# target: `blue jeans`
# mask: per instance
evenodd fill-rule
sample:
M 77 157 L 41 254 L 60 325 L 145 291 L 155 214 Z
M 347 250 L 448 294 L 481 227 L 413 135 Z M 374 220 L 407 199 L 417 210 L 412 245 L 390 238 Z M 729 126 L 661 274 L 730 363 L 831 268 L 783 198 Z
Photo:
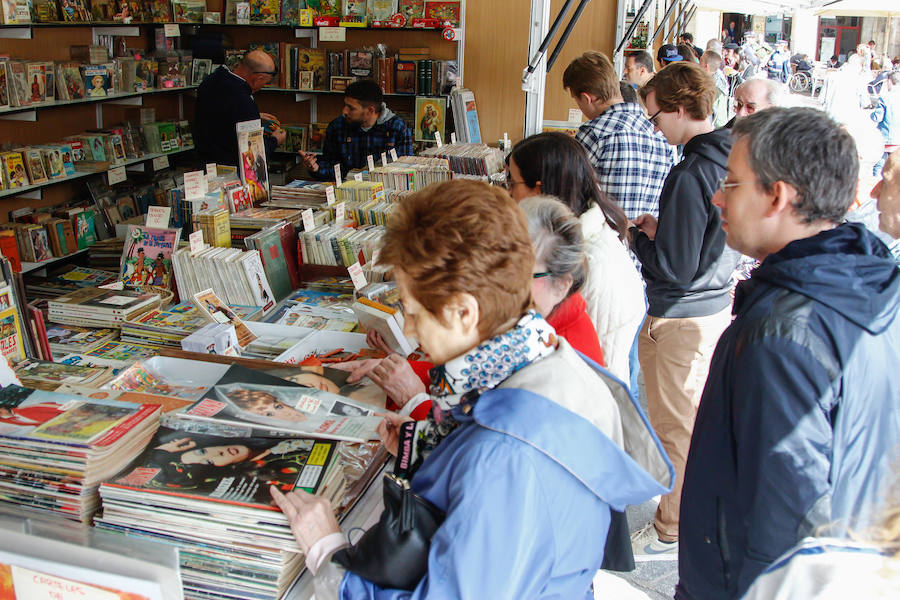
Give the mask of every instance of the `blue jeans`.
M 645 315 L 636 331 L 632 347 L 629 354 L 629 364 L 630 374 L 629 389 L 632 395 L 635 399 L 639 399 L 639 384 L 640 364 L 638 354 L 638 339 L 644 323 L 646 320 L 646 311 Z M 645 312 L 647 305 L 645 297 Z

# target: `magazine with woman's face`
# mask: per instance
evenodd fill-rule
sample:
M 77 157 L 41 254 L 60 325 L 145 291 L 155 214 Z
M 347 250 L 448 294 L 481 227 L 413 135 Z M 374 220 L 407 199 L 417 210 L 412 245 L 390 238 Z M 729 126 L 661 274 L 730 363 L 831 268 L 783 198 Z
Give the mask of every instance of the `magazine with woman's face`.
M 363 439 L 378 439 L 377 427 L 382 418 L 375 415 L 375 408 L 352 399 L 315 388 L 276 386 L 246 383 L 236 383 L 215 386 L 214 390 L 217 398 L 225 405 L 215 416 L 230 417 L 237 420 L 293 430 L 319 436 L 336 436 Z

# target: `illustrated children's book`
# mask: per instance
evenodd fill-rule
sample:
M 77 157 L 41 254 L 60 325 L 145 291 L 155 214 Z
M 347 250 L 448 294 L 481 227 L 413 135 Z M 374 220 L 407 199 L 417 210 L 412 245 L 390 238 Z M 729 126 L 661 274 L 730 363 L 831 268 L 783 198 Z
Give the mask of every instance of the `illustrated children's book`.
M 10 363 L 15 363 L 25 358 L 21 327 L 20 325 L 17 308 L 10 306 L 0 312 L 0 354 Z
M 436 142 L 436 134 L 440 134 L 441 140 L 445 139 L 446 109 L 446 99 L 442 98 L 422 97 L 416 97 L 415 141 Z
M 171 289 L 173 284 L 173 275 L 171 257 L 179 242 L 182 229 L 156 229 L 133 225 L 128 230 L 121 260 L 120 279 L 130 286 L 152 285 Z

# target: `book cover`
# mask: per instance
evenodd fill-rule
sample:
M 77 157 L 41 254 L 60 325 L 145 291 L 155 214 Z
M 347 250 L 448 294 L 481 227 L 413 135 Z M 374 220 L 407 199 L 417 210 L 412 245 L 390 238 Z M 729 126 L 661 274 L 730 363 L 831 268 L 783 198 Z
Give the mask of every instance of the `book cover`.
M 178 398 L 178 399 L 194 401 L 201 397 L 203 393 L 207 391 L 208 387 L 186 386 L 156 375 L 145 367 L 142 362 L 138 361 L 119 374 L 105 386 L 109 389 L 144 393 Z
M 4 173 L 8 188 L 23 187 L 29 185 L 29 182 L 23 158 L 20 152 L 5 152 L 0 154 L 0 159 L 3 163 Z
M 61 99 L 66 100 L 72 100 L 81 99 L 86 97 L 85 87 L 78 63 L 74 63 L 68 62 L 57 65 L 56 85 Z
M 79 250 L 90 247 L 97 242 L 95 227 L 95 218 L 93 210 L 85 210 L 78 213 L 74 216 L 73 228 L 75 233 L 77 247 Z
M 239 156 L 239 171 L 242 183 L 249 188 L 254 204 L 258 204 L 267 200 L 269 195 L 268 184 L 268 175 L 263 132 L 262 127 L 243 131 L 239 122 L 237 132 Z
M 460 0 L 425 0 L 424 12 L 427 19 L 435 19 L 447 24 L 452 27 L 459 27 L 460 21 Z
M 273 227 L 261 231 L 256 239 L 257 247 L 260 251 L 266 276 L 277 301 L 279 301 L 291 293 L 292 289 L 286 260 L 280 235 L 277 228 Z
M 326 63 L 326 51 L 322 49 L 313 49 L 299 48 L 297 56 L 297 70 L 301 72 L 310 70 L 313 74 L 313 85 L 312 89 L 325 90 L 328 88 L 328 75 Z
M 156 23 L 168 23 L 173 21 L 171 9 L 168 0 L 147 0 L 145 3 L 145 12 L 149 21 Z
M 38 226 L 29 230 L 29 234 L 31 238 L 32 247 L 34 248 L 34 254 L 35 262 L 40 262 L 52 259 L 53 257 L 48 236 L 47 231 L 44 227 Z
M 15 367 L 16 375 L 24 386 L 51 391 L 64 382 L 72 384 L 88 384 L 102 379 L 108 372 L 106 368 L 69 365 L 40 360 L 25 359 Z
M 7 67 L 9 62 L 0 59 L 0 107 L 10 106 L 10 80 Z
M 143 345 L 113 341 L 109 341 L 86 353 L 90 356 L 102 359 L 131 362 L 151 357 L 157 355 L 157 350 L 152 347 Z
M 445 139 L 446 109 L 446 99 L 442 98 L 420 97 L 416 97 L 415 141 L 436 142 L 436 133 L 440 134 L 442 140 Z
M 85 85 L 86 97 L 106 97 L 111 87 L 111 80 L 109 70 L 104 66 L 86 66 L 82 67 Z
M 307 151 L 310 152 L 317 153 L 322 152 L 327 131 L 328 123 L 310 123 L 308 132 Z
M 51 350 L 63 353 L 80 353 L 92 351 L 104 343 L 117 337 L 119 331 L 107 328 L 99 329 L 82 327 L 73 325 L 53 324 L 47 328 L 46 333 Z
M 142 226 L 131 225 L 128 230 L 121 260 L 120 279 L 128 285 L 140 286 L 145 285 L 152 285 L 171 289 L 173 284 L 171 255 L 177 247 L 182 229 L 155 229 Z
M 175 23 L 202 23 L 203 19 L 203 14 L 206 10 L 206 4 L 205 0 L 171 0 L 173 18 Z
M 25 151 L 25 162 L 30 180 L 34 184 L 47 182 L 49 179 L 45 173 L 40 150 L 32 148 L 27 148 Z
M 413 61 L 406 61 L 398 60 L 394 62 L 395 68 L 395 74 L 394 87 L 395 93 L 412 94 L 416 94 L 416 63 Z
M 368 6 L 367 6 L 369 21 L 373 22 L 377 21 L 382 22 L 388 22 L 398 11 L 398 0 L 368 0 Z
M 319 491 L 336 449 L 336 443 L 308 439 L 234 438 L 182 431 L 161 427 L 145 451 L 133 464 L 131 470 L 106 485 L 152 492 L 171 493 L 185 497 L 250 507 L 275 512 L 279 511 L 272 503 L 269 486 L 274 485 L 285 492 L 301 489 L 314 494 Z
M 279 22 L 280 12 L 279 0 L 249 0 L 250 4 L 250 13 L 249 18 L 251 22 L 258 23 L 269 23 L 273 24 Z
M 279 22 L 282 24 L 291 25 L 298 25 L 300 20 L 300 10 L 305 9 L 307 4 L 306 0 L 281 0 L 281 9 Z
M 46 74 L 44 71 L 44 66 L 40 63 L 30 62 L 26 64 L 26 81 L 28 82 L 30 94 L 30 101 L 33 103 L 40 103 L 46 101 Z
M 236 312 L 218 298 L 211 288 L 197 293 L 193 295 L 194 304 L 207 318 L 207 319 L 217 323 L 227 323 L 234 326 L 238 337 L 238 342 L 243 349 L 258 337 L 245 325 Z
M 15 363 L 25 358 L 21 325 L 17 308 L 13 306 L 9 306 L 0 312 L 0 353 L 10 364 Z
M 412 19 L 424 18 L 425 14 L 425 0 L 399 0 L 399 6 L 398 11 L 405 19 L 405 23 L 408 27 Z
M 66 177 L 65 166 L 62 160 L 62 154 L 58 148 L 46 146 L 39 148 L 44 166 L 45 172 L 49 179 L 62 179 Z
M 11 229 L 0 230 L 0 253 L 9 260 L 11 268 L 15 272 L 21 272 L 21 260 L 17 243 L 15 231 Z
M 250 250 L 241 258 L 240 263 L 244 271 L 254 302 L 257 306 L 261 306 L 264 314 L 268 313 L 275 305 L 275 297 L 268 282 L 260 256 L 259 251 L 255 250 Z
M 91 22 L 91 14 L 87 7 L 86 0 L 63 0 L 61 3 L 61 13 L 65 22 Z
M 21 61 L 8 61 L 8 77 L 11 82 L 11 88 L 13 93 L 10 94 L 11 105 L 16 106 L 27 106 L 31 104 L 29 89 L 27 82 L 25 70 L 25 63 Z

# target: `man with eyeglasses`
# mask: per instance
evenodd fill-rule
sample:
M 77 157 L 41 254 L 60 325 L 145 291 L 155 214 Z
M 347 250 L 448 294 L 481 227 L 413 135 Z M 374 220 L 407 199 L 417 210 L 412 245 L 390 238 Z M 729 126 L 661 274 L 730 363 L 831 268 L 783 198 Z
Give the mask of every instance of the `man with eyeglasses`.
M 734 93 L 734 104 L 735 116 L 724 127 L 731 129 L 737 120 L 750 115 L 758 111 L 781 105 L 783 101 L 783 86 L 774 80 L 764 79 L 750 79 L 737 86 Z
M 277 123 L 277 119 L 272 115 L 260 113 L 252 94 L 273 81 L 277 73 L 272 57 L 264 51 L 255 50 L 247 53 L 238 65 L 232 70 L 222 66 L 208 76 L 198 88 L 193 132 L 196 148 L 202 162 L 238 166 L 239 156 L 235 126 L 239 122 L 263 118 Z M 283 143 L 286 133 L 277 125 L 271 130 L 266 130 L 265 140 L 266 154 L 270 155 L 278 144 Z
M 662 497 L 653 521 L 632 537 L 633 554 L 672 560 L 678 553 L 681 484 L 695 415 L 712 353 L 719 336 L 730 321 L 730 278 L 738 257 L 726 248 L 718 211 L 710 202 L 717 182 L 724 175 L 731 142 L 728 130 L 714 129 L 710 119 L 717 90 L 712 76 L 696 63 L 681 61 L 666 66 L 640 90 L 653 123 L 671 145 L 684 145 L 683 160 L 672 168 L 665 180 L 660 197 L 658 219 L 647 213 L 635 219 L 630 248 L 642 263 L 642 273 L 647 286 L 648 314 L 638 338 L 639 360 L 644 376 L 649 418 L 676 471 L 674 491 Z
M 861 224 L 843 220 L 856 195 L 859 164 L 853 137 L 823 112 L 812 108 L 768 108 L 736 122 L 726 176 L 712 200 L 721 210 L 721 224 L 729 246 L 762 262 L 750 279 L 738 284 L 733 311 L 736 317 L 722 335 L 714 354 L 696 420 L 684 478 L 680 522 L 679 580 L 674 598 L 681 600 L 739 598 L 767 567 L 806 536 L 817 536 L 826 525 L 830 536 L 866 531 L 897 503 L 891 495 L 900 445 L 900 326 L 900 274 L 887 247 Z

